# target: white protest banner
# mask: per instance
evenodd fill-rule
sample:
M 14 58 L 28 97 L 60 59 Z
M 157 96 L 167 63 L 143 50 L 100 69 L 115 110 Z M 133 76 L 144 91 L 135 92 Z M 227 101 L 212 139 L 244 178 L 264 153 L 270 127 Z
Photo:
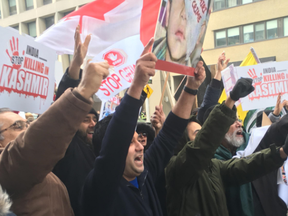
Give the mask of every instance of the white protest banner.
M 253 78 L 253 85 L 255 88 L 254 92 L 253 92 L 246 97 L 241 99 L 241 102 L 243 110 L 250 110 L 268 107 L 275 106 L 277 99 L 278 94 L 282 92 L 282 100 L 288 99 L 288 60 L 283 62 L 273 62 L 243 67 L 236 67 L 237 74 L 240 79 L 241 77 L 248 78 Z
M 222 82 L 223 82 L 226 95 L 229 95 L 236 83 L 238 79 L 238 78 L 234 64 L 231 64 L 231 65 L 222 71 L 221 70 Z M 240 103 L 241 102 L 239 99 L 235 104 L 236 108 Z
M 41 114 L 50 106 L 53 100 L 54 88 L 54 72 L 55 62 L 57 58 L 56 52 L 36 42 L 30 37 L 21 35 L 13 29 L 0 27 L 0 46 L 2 50 L 0 52 L 0 107 L 7 107 L 16 111 L 23 111 Z
M 105 60 L 108 61 L 108 64 L 114 67 L 108 77 L 104 80 L 103 80 L 98 92 L 96 94 L 101 101 L 107 101 L 114 96 L 123 90 L 129 88 L 132 82 L 134 75 L 135 68 L 137 59 L 139 58 L 144 48 L 142 44 L 139 39 L 139 34 L 125 39 L 116 43 L 103 51 L 99 54 L 93 58 L 92 62 L 100 62 Z M 133 49 L 127 49 L 132 43 L 133 45 Z

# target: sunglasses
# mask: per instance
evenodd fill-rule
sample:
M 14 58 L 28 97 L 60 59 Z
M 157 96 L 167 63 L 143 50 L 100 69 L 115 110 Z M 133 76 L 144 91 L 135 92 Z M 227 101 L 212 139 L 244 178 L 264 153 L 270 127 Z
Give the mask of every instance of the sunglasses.
M 147 133 L 140 133 L 139 132 L 138 137 L 143 137 L 141 136 L 146 137 L 147 137 Z

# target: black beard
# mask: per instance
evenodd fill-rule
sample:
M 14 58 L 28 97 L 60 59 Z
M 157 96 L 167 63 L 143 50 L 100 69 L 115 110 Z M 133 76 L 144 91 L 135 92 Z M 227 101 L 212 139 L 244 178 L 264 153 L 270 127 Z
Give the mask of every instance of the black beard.
M 78 130 L 76 133 L 77 136 L 83 141 L 87 144 L 92 145 L 92 140 L 88 139 L 87 137 L 87 133 L 88 132 L 84 133 L 83 132 Z

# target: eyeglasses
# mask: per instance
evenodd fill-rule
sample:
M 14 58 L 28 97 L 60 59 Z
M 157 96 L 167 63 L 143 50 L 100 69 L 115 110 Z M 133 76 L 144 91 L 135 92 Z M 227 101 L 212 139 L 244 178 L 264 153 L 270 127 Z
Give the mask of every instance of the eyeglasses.
M 11 128 L 14 130 L 20 130 L 18 131 L 25 129 L 23 128 L 27 128 L 29 124 L 25 121 L 19 120 L 15 122 L 7 128 L 0 131 L 0 134 L 6 131 Z
M 147 133 L 140 133 L 139 132 L 138 137 L 143 137 L 141 136 L 146 137 L 147 137 Z

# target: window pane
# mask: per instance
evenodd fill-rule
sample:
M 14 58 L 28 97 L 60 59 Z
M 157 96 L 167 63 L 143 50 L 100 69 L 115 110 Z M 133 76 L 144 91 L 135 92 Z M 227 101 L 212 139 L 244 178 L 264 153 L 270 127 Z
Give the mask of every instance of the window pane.
M 214 3 L 214 10 L 218 10 L 224 8 L 225 6 L 225 0 L 215 0 Z
M 44 5 L 52 3 L 52 0 L 43 0 L 43 5 Z
M 287 17 L 285 18 L 284 19 L 284 36 L 288 36 L 288 17 Z
M 223 31 L 216 32 L 216 46 L 222 46 L 226 45 L 226 32 L 225 30 Z
M 253 25 L 248 25 L 243 27 L 243 31 L 244 43 L 246 43 L 253 42 L 254 40 L 254 34 Z
M 277 24 L 277 20 L 273 20 L 271 21 L 267 21 L 266 25 L 267 33 L 266 31 L 267 35 L 267 39 L 277 38 L 278 37 Z
M 228 7 L 232 7 L 237 6 L 237 0 L 227 0 L 227 3 Z
M 264 40 L 265 38 L 264 25 L 263 23 L 261 24 L 256 24 L 255 27 L 255 38 L 256 42 L 258 40 Z
M 36 22 L 32 22 L 27 24 L 28 28 L 28 34 L 33 37 L 36 37 L 37 36 L 36 29 Z
M 34 8 L 33 1 L 34 0 L 25 0 L 26 2 L 26 10 L 29 10 Z
M 17 13 L 16 2 L 16 0 L 8 0 L 9 5 L 9 9 L 10 15 L 13 15 Z
M 228 45 L 232 45 L 241 43 L 240 42 L 239 29 L 239 27 L 235 28 L 228 29 Z
M 242 0 L 242 4 L 245 4 L 253 2 L 252 0 Z
M 46 29 L 47 29 L 54 24 L 54 16 L 46 18 L 45 19 Z
M 11 28 L 13 28 L 18 31 L 19 31 L 19 26 L 14 26 Z

